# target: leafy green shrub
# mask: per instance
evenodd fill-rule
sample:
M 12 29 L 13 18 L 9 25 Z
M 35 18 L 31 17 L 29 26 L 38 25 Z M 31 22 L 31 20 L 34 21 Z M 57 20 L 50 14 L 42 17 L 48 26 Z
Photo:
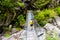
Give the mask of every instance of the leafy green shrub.
M 55 11 L 58 15 L 59 17 L 60 15 L 60 7 L 57 7 L 54 9 Z
M 21 16 L 20 14 L 17 18 L 21 26 L 22 25 L 26 22 L 25 21 L 24 16 L 25 18 L 25 16 L 21 14 Z
M 44 9 L 46 10 L 38 11 L 37 11 L 34 17 L 41 26 L 43 26 L 47 23 L 49 19 L 54 17 L 55 15 L 56 17 L 56 12 L 55 14 L 54 10 L 50 9 Z
M 38 23 L 42 26 L 44 26 L 47 22 L 48 21 L 42 20 Z

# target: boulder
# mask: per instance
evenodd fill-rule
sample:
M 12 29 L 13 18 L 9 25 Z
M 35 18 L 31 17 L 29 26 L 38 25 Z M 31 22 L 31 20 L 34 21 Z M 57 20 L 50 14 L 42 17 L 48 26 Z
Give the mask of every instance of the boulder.
M 58 28 L 57 27 L 49 23 L 48 23 L 43 27 L 45 28 L 49 31 L 50 31 L 56 28 L 54 27 Z
M 37 29 L 36 27 L 36 32 L 40 40 L 45 40 L 45 29 L 43 28 L 38 27 Z
M 57 26 L 59 26 L 60 29 L 60 17 L 56 16 L 55 18 Z
M 13 34 L 8 38 L 6 39 L 9 40 L 19 40 L 24 39 L 24 38 L 26 35 L 26 30 L 22 30 L 18 32 Z
M 54 36 L 56 32 L 57 36 L 60 36 L 60 29 L 56 26 L 53 25 L 49 23 L 48 23 L 43 27 L 48 30 L 46 30 L 50 35 L 51 33 L 53 37 Z

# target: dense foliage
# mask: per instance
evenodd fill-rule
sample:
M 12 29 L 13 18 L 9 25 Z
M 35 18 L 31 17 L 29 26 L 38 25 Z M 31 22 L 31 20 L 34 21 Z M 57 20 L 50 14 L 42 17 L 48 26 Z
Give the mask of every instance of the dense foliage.
M 14 0 L 0 0 L 0 33 L 4 31 L 2 30 L 9 30 L 9 26 L 10 24 L 14 26 L 18 26 L 21 22 L 19 21 L 20 22 L 16 22 L 20 19 L 17 20 L 17 18 L 18 12 L 17 14 L 18 9 L 16 9 L 16 7 L 20 7 L 23 8 L 24 7 L 24 3 L 20 2 L 22 1 Z M 22 17 L 24 16 L 20 16 Z M 21 18 L 23 19 L 25 18 Z M 17 11 L 16 12 L 16 10 L 17 10 Z M 20 15 L 20 12 L 19 13 Z M 15 25 L 15 24 L 16 24 L 17 25 Z
M 0 14 L 0 23 L 3 23 L 1 26 L 5 24 L 8 25 L 10 24 L 10 23 L 15 17 L 17 13 L 16 14 L 15 8 L 19 6 L 20 7 L 24 7 L 24 4 L 21 2 L 14 0 L 16 1 L 12 0 L 1 0 L 1 4 L 0 5 L 1 5 L 0 8 L 1 6 L 0 10 L 1 8 L 0 12 L 1 16 Z M 2 18 L 2 16 L 3 16 L 3 17 Z M 4 21 L 5 20 L 7 21 Z M 7 23 L 8 23 L 9 24 L 7 24 Z
M 40 25 L 43 26 L 48 22 L 49 22 L 49 19 L 54 17 L 55 15 L 56 17 L 56 12 L 55 14 L 54 10 L 50 9 L 44 9 L 46 10 L 38 11 L 36 12 L 35 17 L 35 18 Z

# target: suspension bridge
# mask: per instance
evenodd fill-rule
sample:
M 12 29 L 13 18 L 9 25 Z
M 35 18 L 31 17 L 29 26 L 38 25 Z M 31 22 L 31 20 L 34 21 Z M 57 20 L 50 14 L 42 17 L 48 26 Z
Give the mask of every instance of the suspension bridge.
M 39 38 L 37 31 L 35 29 L 35 25 L 33 12 L 32 11 L 28 11 L 26 17 L 26 18 L 25 31 L 24 32 L 22 31 L 20 32 L 16 35 L 17 34 L 11 35 L 13 36 L 11 36 L 6 40 L 43 40 L 43 36 Z M 18 36 L 17 39 L 13 39 L 13 37 L 15 35 L 15 36 Z M 32 25 L 31 26 L 30 21 L 32 21 Z M 43 34 L 42 33 L 42 35 L 43 35 Z
M 27 19 L 26 25 L 27 29 L 25 30 L 27 31 L 26 40 L 39 40 L 39 39 L 34 28 L 34 18 L 32 17 L 34 17 L 32 12 L 30 11 L 29 10 L 27 14 L 27 18 L 26 21 Z M 33 22 L 32 29 L 32 31 L 30 27 L 31 27 L 30 24 L 30 20 L 31 21 Z

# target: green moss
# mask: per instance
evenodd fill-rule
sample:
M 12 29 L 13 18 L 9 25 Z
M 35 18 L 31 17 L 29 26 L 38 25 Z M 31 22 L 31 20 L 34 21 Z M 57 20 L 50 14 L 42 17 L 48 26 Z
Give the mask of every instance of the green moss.
M 5 38 L 6 36 L 6 38 L 10 36 L 10 33 L 6 32 L 4 35 Z
M 21 28 L 16 28 L 18 32 L 19 30 L 20 32 Z
M 54 39 L 52 36 L 51 36 L 47 34 L 46 36 L 46 40 L 57 40 L 56 36 Z

